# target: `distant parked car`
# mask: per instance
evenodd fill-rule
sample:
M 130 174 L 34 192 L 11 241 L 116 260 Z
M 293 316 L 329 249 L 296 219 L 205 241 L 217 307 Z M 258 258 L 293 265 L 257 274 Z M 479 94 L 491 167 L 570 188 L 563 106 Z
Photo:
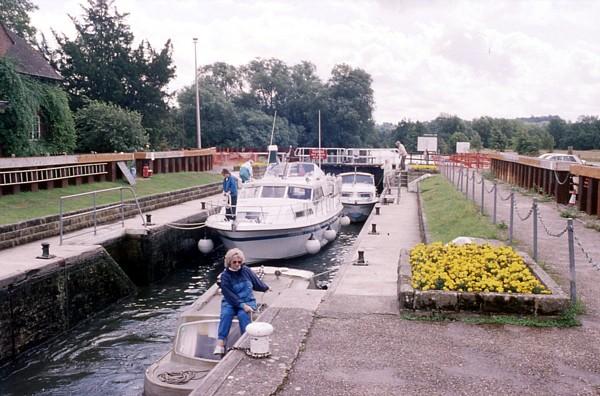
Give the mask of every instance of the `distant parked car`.
M 585 160 L 581 160 L 578 156 L 572 154 L 552 153 L 546 153 L 541 155 L 537 158 L 542 159 L 554 161 L 559 161 L 572 162 L 582 164 L 586 164 Z

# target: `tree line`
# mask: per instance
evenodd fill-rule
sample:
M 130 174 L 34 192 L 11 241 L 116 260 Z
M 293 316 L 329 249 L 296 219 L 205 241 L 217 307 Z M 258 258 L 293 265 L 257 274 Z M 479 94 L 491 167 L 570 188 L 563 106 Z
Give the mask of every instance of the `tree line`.
M 374 101 L 371 74 L 346 64 L 335 65 L 325 82 L 320 78 L 315 65 L 307 60 L 291 66 L 281 60 L 257 58 L 244 65 L 235 66 L 222 62 L 201 66 L 198 71 L 202 136 L 203 146 L 264 148 L 270 141 L 272 123 L 276 118 L 274 142 L 280 146 L 316 146 L 319 126 L 318 113 L 321 112 L 322 145 L 328 147 L 392 147 L 396 140 L 402 141 L 409 151 L 417 151 L 417 136 L 436 135 L 440 153 L 453 153 L 457 142 L 469 141 L 472 149 L 516 150 L 520 153 L 534 154 L 539 151 L 572 146 L 576 149 L 600 148 L 600 122 L 597 117 L 583 117 L 575 122 L 568 122 L 556 116 L 509 119 L 482 117 L 469 121 L 444 113 L 433 120 L 424 122 L 405 119 L 395 124 L 377 124 L 373 121 Z M 28 16 L 37 7 L 29 0 L 0 0 L 0 17 L 7 26 L 35 45 L 64 78 L 62 86 L 68 97 L 68 103 L 57 93 L 54 107 L 63 108 L 59 113 L 66 119 L 55 124 L 65 128 L 51 144 L 41 145 L 11 144 L 13 154 L 24 155 L 44 150 L 89 152 L 176 149 L 196 146 L 195 87 L 192 83 L 175 93 L 169 92 L 167 87 L 177 73 L 172 59 L 173 47 L 170 39 L 157 49 L 144 39 L 134 46 L 135 38 L 127 22 L 128 13 L 119 13 L 112 0 L 87 0 L 79 17 L 70 17 L 77 33 L 73 39 L 60 32 L 52 31 L 58 46 L 53 49 L 43 35 L 38 39 Z M 11 97 L 14 73 L 8 65 L 2 65 L 7 77 L 0 76 L 0 95 Z M 21 121 L 0 123 L 0 139 L 11 135 L 10 128 L 28 129 L 29 118 L 21 116 Z

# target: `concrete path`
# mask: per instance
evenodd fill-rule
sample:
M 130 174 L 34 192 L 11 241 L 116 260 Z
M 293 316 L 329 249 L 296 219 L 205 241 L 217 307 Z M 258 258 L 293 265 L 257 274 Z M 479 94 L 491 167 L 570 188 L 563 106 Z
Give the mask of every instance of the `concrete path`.
M 526 327 L 491 325 L 470 325 L 463 322 L 432 322 L 407 320 L 400 315 L 391 295 L 400 248 L 409 248 L 418 241 L 418 223 L 416 217 L 416 195 L 403 193 L 400 205 L 381 208 L 391 212 L 378 227 L 382 233 L 379 237 L 364 236 L 359 243 L 367 250 L 368 267 L 345 266 L 340 272 L 338 281 L 326 296 L 310 329 L 302 351 L 277 395 L 576 395 L 600 395 L 600 327 L 595 315 L 585 315 L 583 327 L 566 329 L 539 329 Z M 559 261 L 558 267 L 564 268 L 563 256 L 552 253 L 549 245 L 545 254 Z M 378 248 L 369 251 L 373 240 Z M 368 223 L 362 233 L 371 229 Z M 391 239 L 386 240 L 388 231 Z
M 126 234 L 144 233 L 146 229 L 140 216 L 125 219 L 124 226 L 119 223 L 99 225 L 95 236 L 92 228 L 81 229 L 65 235 L 62 247 L 59 243 L 59 236 L 57 236 L 7 249 L 0 250 L 0 287 L 10 283 L 24 279 L 33 274 L 38 274 L 51 270 L 68 258 L 80 255 L 86 252 L 94 251 L 105 242 L 119 238 Z M 202 201 L 207 202 L 207 209 L 222 202 L 223 197 L 219 194 L 197 200 L 189 201 L 175 206 L 158 209 L 152 212 L 152 221 L 154 225 L 147 228 L 161 227 L 168 223 L 182 221 L 186 218 L 202 212 Z M 42 254 L 41 242 L 50 242 L 50 253 L 56 257 L 50 259 L 35 259 Z

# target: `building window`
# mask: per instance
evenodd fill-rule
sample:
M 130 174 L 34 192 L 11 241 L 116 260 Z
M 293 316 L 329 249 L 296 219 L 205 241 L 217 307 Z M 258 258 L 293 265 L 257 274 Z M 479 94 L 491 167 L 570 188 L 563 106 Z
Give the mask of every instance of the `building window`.
M 41 121 L 40 117 L 37 113 L 34 117 L 34 120 L 31 132 L 30 139 L 31 140 L 39 140 L 41 136 Z

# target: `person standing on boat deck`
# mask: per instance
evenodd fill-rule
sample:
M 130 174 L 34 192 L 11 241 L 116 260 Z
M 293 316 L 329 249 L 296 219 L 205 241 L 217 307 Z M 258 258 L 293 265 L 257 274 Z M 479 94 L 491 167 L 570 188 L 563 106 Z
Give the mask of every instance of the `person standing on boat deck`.
M 253 176 L 253 168 L 252 170 L 253 160 L 251 159 L 241 165 L 239 174 L 243 184 L 251 180 Z
M 237 200 L 238 191 L 237 184 L 237 179 L 231 175 L 228 169 L 224 168 L 221 173 L 224 178 L 223 183 L 223 192 L 225 195 L 229 195 L 229 205 L 226 209 L 226 218 L 229 219 L 235 220 Z
M 399 141 L 400 140 L 396 141 L 395 145 L 398 150 L 398 151 L 400 158 L 400 170 L 405 170 L 405 164 L 406 158 L 408 154 L 404 145 Z
M 253 294 L 253 290 L 264 292 L 269 291 L 269 286 L 264 283 L 250 268 L 244 265 L 245 257 L 242 251 L 236 247 L 226 252 L 224 261 L 225 269 L 221 275 L 220 285 L 223 296 L 221 306 L 220 320 L 218 330 L 218 337 L 215 349 L 213 354 L 224 354 L 225 342 L 230 330 L 234 316 L 238 317 L 241 334 L 245 332 L 246 327 L 251 321 L 250 314 L 254 312 L 257 308 L 256 300 Z

